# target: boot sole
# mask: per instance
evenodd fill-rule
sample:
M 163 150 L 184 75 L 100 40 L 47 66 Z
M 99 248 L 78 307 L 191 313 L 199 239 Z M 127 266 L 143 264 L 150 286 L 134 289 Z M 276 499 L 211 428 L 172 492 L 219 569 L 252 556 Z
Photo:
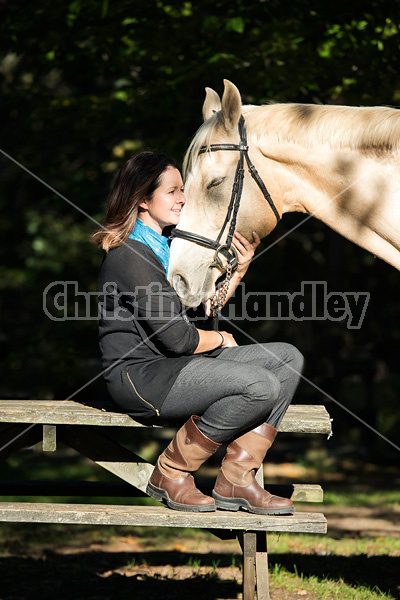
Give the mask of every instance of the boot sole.
M 177 503 L 171 500 L 167 492 L 154 486 L 150 483 L 148 483 L 146 489 L 146 493 L 151 497 L 161 502 L 170 508 L 174 510 L 190 512 L 214 512 L 216 509 L 216 505 L 202 505 L 198 506 L 194 505 L 188 505 Z
M 232 511 L 237 511 L 241 508 L 246 510 L 250 513 L 264 515 L 290 515 L 294 513 L 295 507 L 293 506 L 285 508 L 275 508 L 265 509 L 252 506 L 246 499 L 240 498 L 227 498 L 220 496 L 215 492 L 213 490 L 212 495 L 218 509 Z

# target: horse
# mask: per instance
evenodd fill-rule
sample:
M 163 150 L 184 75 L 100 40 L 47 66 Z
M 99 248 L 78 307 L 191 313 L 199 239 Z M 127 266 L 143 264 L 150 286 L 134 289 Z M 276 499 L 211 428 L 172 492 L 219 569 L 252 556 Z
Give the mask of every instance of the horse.
M 183 169 L 186 201 L 175 237 L 172 242 L 168 277 L 185 307 L 195 307 L 213 296 L 217 280 L 225 269 L 230 257 L 225 248 L 219 257 L 215 247 L 204 242 L 219 239 L 223 245 L 225 237 L 229 237 L 229 223 L 226 218 L 232 188 L 237 179 L 238 155 L 246 151 L 248 160 L 242 167 L 242 191 L 235 228 L 251 241 L 253 230 L 263 239 L 273 230 L 282 215 L 289 212 L 299 212 L 314 216 L 343 236 L 400 270 L 400 110 L 388 107 L 356 107 L 331 105 L 294 104 L 242 105 L 240 92 L 232 82 L 225 80 L 222 100 L 214 90 L 207 88 L 203 109 L 204 122 L 197 131 L 186 153 Z M 262 183 L 266 186 L 270 203 L 260 184 L 244 166 L 250 162 L 258 172 Z M 247 142 L 240 138 L 239 130 L 244 118 Z M 196 244 L 196 236 L 202 238 Z

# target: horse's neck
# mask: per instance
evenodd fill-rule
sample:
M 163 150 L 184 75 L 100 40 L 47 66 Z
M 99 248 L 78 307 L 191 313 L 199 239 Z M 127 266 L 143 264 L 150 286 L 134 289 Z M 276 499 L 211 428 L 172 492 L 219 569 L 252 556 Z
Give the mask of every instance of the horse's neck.
M 334 150 L 320 145 L 312 149 L 287 143 L 283 144 L 266 138 L 259 142 L 259 149 L 264 159 L 260 162 L 263 175 L 271 186 L 275 187 L 275 192 L 280 198 L 282 213 L 298 211 L 312 214 L 323 204 L 332 203 L 338 206 L 346 203 L 350 206 L 356 204 L 370 205 L 379 191 L 380 202 L 391 202 L 397 197 L 400 187 L 400 156 L 396 153 L 385 155 L 367 155 L 357 151 L 343 150 Z
M 316 217 L 345 237 L 396 267 L 400 269 L 400 160 L 398 153 L 383 155 L 366 155 L 360 152 L 345 150 L 333 150 L 322 146 L 312 149 L 305 149 L 292 144 L 280 144 L 266 139 L 258 146 L 264 158 L 260 158 L 261 172 L 273 198 L 278 198 L 281 206 L 277 206 L 281 213 L 300 211 Z

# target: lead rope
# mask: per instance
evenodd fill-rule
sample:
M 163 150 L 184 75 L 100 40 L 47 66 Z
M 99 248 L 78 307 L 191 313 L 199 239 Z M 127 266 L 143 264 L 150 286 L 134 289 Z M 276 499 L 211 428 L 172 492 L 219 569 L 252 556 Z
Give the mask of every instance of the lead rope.
M 225 302 L 233 272 L 232 264 L 228 264 L 226 270 L 226 276 L 223 284 L 216 292 L 212 299 L 211 304 L 211 308 L 213 319 L 213 329 L 218 332 L 219 313 L 221 309 Z

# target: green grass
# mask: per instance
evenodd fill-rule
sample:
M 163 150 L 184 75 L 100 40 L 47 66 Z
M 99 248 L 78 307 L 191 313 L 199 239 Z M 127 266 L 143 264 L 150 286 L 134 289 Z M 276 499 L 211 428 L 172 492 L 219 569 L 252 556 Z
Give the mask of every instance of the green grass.
M 354 587 L 347 584 L 342 580 L 336 580 L 323 577 L 309 576 L 305 576 L 295 568 L 295 573 L 290 573 L 278 563 L 276 563 L 271 573 L 271 581 L 270 586 L 274 593 L 279 598 L 284 598 L 285 596 L 279 594 L 292 593 L 297 593 L 297 597 L 314 598 L 329 600 L 395 600 L 395 596 L 383 592 L 376 587 L 372 589 L 362 585 Z
M 307 594 L 306 598 L 316 598 L 350 600 L 371 600 L 399 598 L 400 548 L 400 539 L 384 537 L 374 538 L 344 538 L 339 540 L 324 536 L 288 534 L 278 535 L 272 534 L 268 536 L 269 541 L 271 584 L 271 589 L 281 588 L 288 593 L 303 589 Z
M 389 554 L 400 555 L 400 538 L 379 537 L 377 538 L 354 538 L 346 537 L 342 539 L 335 539 L 328 536 L 320 536 L 308 534 L 272 534 L 268 534 L 269 546 L 269 551 L 275 554 L 282 554 L 294 552 L 328 557 L 337 556 L 350 556 L 354 555 L 375 556 L 384 556 Z
M 391 506 L 400 504 L 400 489 L 377 489 L 372 491 L 363 492 L 348 490 L 350 491 L 337 492 L 328 490 L 324 492 L 324 505 L 358 506 L 373 507 L 382 505 Z

